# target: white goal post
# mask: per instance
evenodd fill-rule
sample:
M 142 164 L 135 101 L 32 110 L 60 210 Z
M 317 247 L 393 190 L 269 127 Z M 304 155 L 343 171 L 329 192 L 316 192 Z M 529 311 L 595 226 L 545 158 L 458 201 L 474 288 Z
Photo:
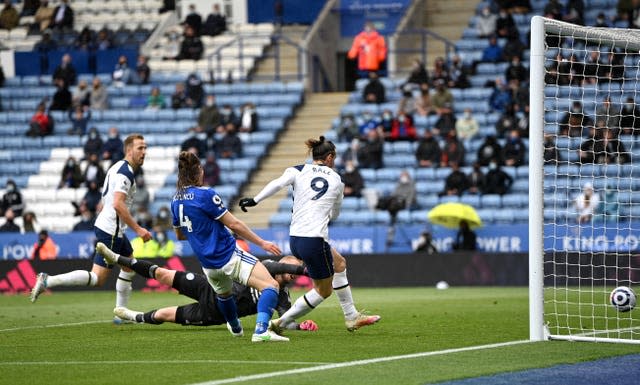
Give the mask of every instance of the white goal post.
M 619 312 L 609 302 L 609 295 L 616 286 L 629 286 L 640 294 L 640 65 L 640 30 L 586 27 L 535 16 L 531 20 L 530 83 L 529 197 L 529 282 L 530 340 L 538 341 L 550 339 L 582 341 L 633 343 L 640 344 L 640 307 L 628 312 Z

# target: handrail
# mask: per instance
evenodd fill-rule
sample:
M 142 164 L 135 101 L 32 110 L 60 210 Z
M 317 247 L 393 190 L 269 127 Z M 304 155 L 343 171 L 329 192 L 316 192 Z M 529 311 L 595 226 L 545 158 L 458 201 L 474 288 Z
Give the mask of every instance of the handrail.
M 396 36 L 395 44 L 390 44 L 389 51 L 389 56 L 394 56 L 394 64 L 397 64 L 397 58 L 398 54 L 418 54 L 424 64 L 428 64 L 426 59 L 427 59 L 429 48 L 427 41 L 430 37 L 445 45 L 445 60 L 449 62 L 453 53 L 458 52 L 454 42 L 433 31 L 426 28 L 415 28 L 413 29 L 407 29 L 400 31 L 398 31 L 393 35 Z M 398 48 L 397 42 L 403 37 L 413 36 L 417 34 L 420 41 L 419 48 Z M 400 72 L 397 67 L 389 68 L 389 76 L 392 77 L 398 76 Z

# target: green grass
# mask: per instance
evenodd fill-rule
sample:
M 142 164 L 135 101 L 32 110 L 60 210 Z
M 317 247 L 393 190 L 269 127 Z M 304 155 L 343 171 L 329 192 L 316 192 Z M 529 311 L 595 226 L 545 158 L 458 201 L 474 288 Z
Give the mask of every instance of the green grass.
M 528 293 L 526 288 L 453 288 L 443 291 L 428 288 L 354 289 L 357 305 L 383 317 L 379 324 L 352 333 L 346 332 L 337 299 L 331 298 L 308 316 L 321 325 L 317 333 L 296 331 L 287 333 L 290 343 L 252 344 L 249 337 L 254 317 L 242 319 L 247 334 L 241 339 L 232 338 L 224 326 L 202 328 L 173 325 L 113 325 L 109 322 L 115 296 L 114 292 L 59 292 L 41 297 L 36 304 L 31 304 L 26 296 L 0 296 L 0 384 L 138 384 L 151 383 L 172 385 L 202 382 L 287 370 L 309 368 L 320 365 L 469 347 L 528 339 Z M 244 383 L 284 384 L 422 384 L 567 363 L 573 363 L 640 352 L 640 345 L 556 342 L 520 344 L 494 348 L 401 359 L 276 376 Z M 142 310 L 184 303 L 189 300 L 172 293 L 145 293 L 135 292 L 129 306 Z

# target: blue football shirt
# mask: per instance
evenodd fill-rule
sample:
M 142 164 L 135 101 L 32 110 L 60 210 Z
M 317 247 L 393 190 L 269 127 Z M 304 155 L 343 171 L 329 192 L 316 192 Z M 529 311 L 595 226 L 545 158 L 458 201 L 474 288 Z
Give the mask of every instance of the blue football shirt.
M 173 226 L 180 229 L 187 238 L 188 242 L 204 268 L 217 269 L 223 267 L 230 259 L 236 246 L 235 238 L 219 220 L 228 210 L 224 205 L 221 198 L 212 188 L 190 186 L 185 191 L 176 193 L 171 204 L 171 208 L 173 219 Z

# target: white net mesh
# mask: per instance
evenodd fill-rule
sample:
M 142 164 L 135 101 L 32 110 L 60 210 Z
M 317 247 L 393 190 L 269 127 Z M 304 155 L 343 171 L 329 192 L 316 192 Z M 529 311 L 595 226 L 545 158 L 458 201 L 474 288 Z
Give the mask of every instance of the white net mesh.
M 620 313 L 610 304 L 609 295 L 616 286 L 628 286 L 640 292 L 640 124 L 639 89 L 640 33 L 632 30 L 581 27 L 545 19 L 544 100 L 544 212 L 544 320 L 552 337 L 612 339 L 631 342 L 640 340 L 640 309 Z

